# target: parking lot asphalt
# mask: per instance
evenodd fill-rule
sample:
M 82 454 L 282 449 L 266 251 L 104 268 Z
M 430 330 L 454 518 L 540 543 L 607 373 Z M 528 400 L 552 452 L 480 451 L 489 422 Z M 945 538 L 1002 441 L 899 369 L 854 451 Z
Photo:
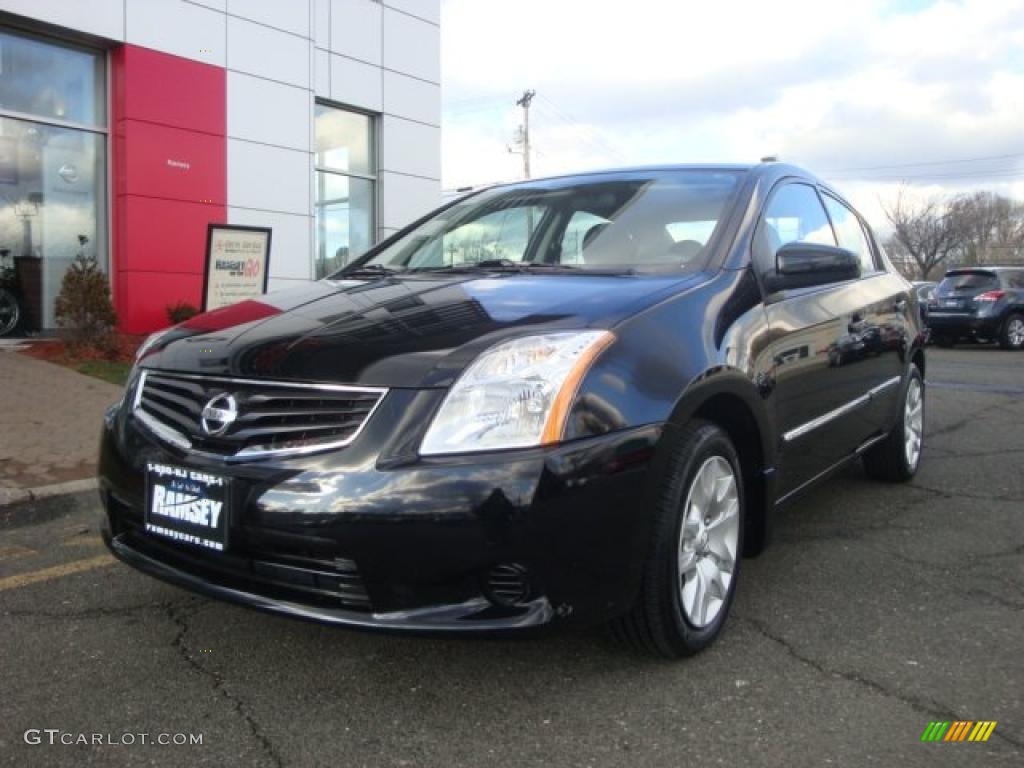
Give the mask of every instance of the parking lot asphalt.
M 7 765 L 497 766 L 878 765 L 1024 765 L 1024 382 L 1024 355 L 978 346 L 929 351 L 926 440 L 922 467 L 913 484 L 897 486 L 872 483 L 854 466 L 779 514 L 774 544 L 761 558 L 744 561 L 731 623 L 713 648 L 690 661 L 668 662 L 642 658 L 622 648 L 599 629 L 510 641 L 403 637 L 358 633 L 275 617 L 201 598 L 136 573 L 106 556 L 97 534 L 98 503 L 69 499 L 58 514 L 0 526 L 0 763 Z M 123 734 L 202 734 L 202 746 L 55 744 L 25 744 L 28 728 L 123 739 Z M 921 743 L 921 734 L 935 720 L 998 721 L 985 743 Z

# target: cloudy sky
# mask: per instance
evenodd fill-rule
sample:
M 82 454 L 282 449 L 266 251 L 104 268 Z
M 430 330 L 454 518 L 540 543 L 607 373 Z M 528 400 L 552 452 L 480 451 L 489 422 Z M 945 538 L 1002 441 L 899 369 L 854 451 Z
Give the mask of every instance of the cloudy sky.
M 768 154 L 806 166 L 838 185 L 876 225 L 882 225 L 879 200 L 888 199 L 901 182 L 910 182 L 920 195 L 985 187 L 1024 199 L 1024 0 L 855 0 L 748 0 L 442 0 L 443 182 L 446 189 L 522 177 L 522 160 L 507 149 L 522 118 L 514 100 L 526 88 L 536 89 L 531 116 L 534 176 L 589 168 L 665 162 L 753 162 Z

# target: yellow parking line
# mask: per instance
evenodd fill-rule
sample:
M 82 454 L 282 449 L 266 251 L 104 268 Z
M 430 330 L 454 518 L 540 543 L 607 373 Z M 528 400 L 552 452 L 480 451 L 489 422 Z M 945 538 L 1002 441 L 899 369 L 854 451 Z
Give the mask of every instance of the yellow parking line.
M 0 579 L 0 592 L 21 587 L 110 565 L 116 562 L 115 558 L 107 554 L 86 559 L 74 561 L 57 566 L 15 575 Z
M 92 536 L 77 536 L 61 542 L 61 546 L 97 546 L 102 545 L 102 538 L 98 535 Z
M 37 551 L 17 545 L 5 545 L 0 547 L 0 561 L 8 560 L 12 560 L 35 555 Z

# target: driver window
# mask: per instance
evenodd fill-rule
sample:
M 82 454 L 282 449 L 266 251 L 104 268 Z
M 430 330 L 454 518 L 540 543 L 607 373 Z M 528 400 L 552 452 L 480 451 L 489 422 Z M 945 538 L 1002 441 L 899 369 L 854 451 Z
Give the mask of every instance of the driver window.
M 755 233 L 753 252 L 755 261 L 762 272 L 772 272 L 775 268 L 775 255 L 779 248 L 791 242 L 803 242 L 836 246 L 835 236 L 818 194 L 814 188 L 806 184 L 792 183 L 775 190 Z

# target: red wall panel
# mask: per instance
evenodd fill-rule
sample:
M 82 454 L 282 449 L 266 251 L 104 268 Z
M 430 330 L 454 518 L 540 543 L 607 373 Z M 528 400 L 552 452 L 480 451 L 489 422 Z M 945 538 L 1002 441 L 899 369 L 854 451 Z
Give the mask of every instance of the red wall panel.
M 127 44 L 116 52 L 115 98 L 119 100 L 116 118 L 142 120 L 176 127 L 222 135 L 226 124 L 226 108 L 224 70 L 218 67 Z
M 204 267 L 205 245 L 208 222 L 223 221 L 223 207 L 131 195 L 119 197 L 118 205 L 124 210 L 120 220 L 122 228 L 117 234 L 123 247 L 119 268 L 123 271 L 182 272 L 201 274 Z M 196 243 L 203 243 L 201 248 L 194 247 Z
M 183 300 L 198 307 L 201 301 L 203 279 L 201 274 L 181 274 L 161 272 L 146 272 L 128 271 L 121 273 L 117 286 L 115 297 L 123 331 L 130 333 L 146 333 L 170 325 L 166 315 L 166 308 Z
M 112 56 L 114 219 L 112 274 L 115 300 L 123 331 L 142 334 L 166 326 L 165 306 L 181 301 L 200 303 L 207 224 L 226 221 L 226 75 L 224 69 L 133 46 L 120 46 Z
M 141 195 L 193 202 L 210 202 L 221 205 L 226 204 L 226 148 L 225 137 L 133 120 L 122 120 L 120 126 L 119 136 L 123 136 L 124 144 L 123 164 L 124 178 L 120 194 Z

